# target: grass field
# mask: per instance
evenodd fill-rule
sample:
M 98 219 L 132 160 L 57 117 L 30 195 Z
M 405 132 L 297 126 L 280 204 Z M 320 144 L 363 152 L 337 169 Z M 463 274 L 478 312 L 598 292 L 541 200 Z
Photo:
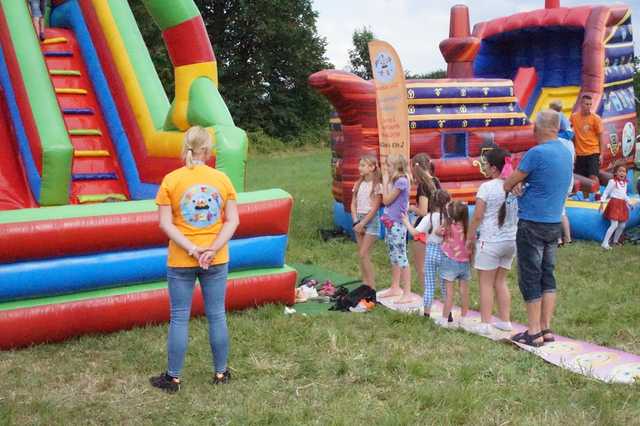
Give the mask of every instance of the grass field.
M 281 305 L 230 314 L 232 385 L 217 387 L 210 385 L 211 371 L 205 319 L 193 320 L 181 393 L 169 396 L 148 386 L 148 377 L 164 370 L 166 326 L 150 327 L 108 335 L 88 336 L 60 344 L 42 345 L 14 352 L 0 352 L 0 424 L 275 424 L 396 425 L 400 424 L 547 425 L 589 424 L 620 425 L 640 424 L 640 385 L 607 385 L 557 368 L 521 350 L 461 332 L 442 330 L 419 317 L 405 316 L 378 309 L 367 315 L 343 314 L 285 317 Z M 640 246 L 629 246 L 603 253 L 595 243 L 578 243 L 560 250 L 557 272 L 559 291 L 555 330 L 561 334 L 640 354 Z M 290 192 L 295 199 L 288 262 L 310 262 L 350 276 L 357 276 L 355 244 L 341 238 L 324 243 L 319 237 L 317 229 L 331 227 L 329 153 L 325 150 L 255 157 L 248 164 L 248 189 L 280 187 Z M 376 245 L 374 257 L 380 283 L 388 282 L 389 270 L 382 242 Z M 513 320 L 524 322 L 524 309 L 512 274 Z M 477 308 L 477 280 L 473 279 L 472 305 Z

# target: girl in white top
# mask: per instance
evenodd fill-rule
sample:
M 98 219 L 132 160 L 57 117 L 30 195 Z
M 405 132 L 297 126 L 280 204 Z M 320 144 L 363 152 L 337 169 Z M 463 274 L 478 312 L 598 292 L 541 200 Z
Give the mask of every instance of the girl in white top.
M 497 328 L 509 332 L 512 328 L 510 321 L 510 294 L 506 281 L 506 277 L 511 267 L 516 251 L 517 214 L 518 214 L 517 200 L 512 194 L 506 194 L 503 188 L 504 179 L 513 172 L 510 154 L 501 148 L 493 148 L 484 155 L 491 180 L 481 185 L 476 196 L 475 210 L 467 236 L 467 248 L 470 252 L 475 251 L 474 265 L 479 274 L 480 288 L 480 302 L 481 322 L 476 331 L 486 335 L 491 333 L 491 323 L 493 304 L 494 288 L 498 299 L 498 321 L 493 325 Z
M 417 240 L 424 238 L 427 246 L 426 247 L 424 260 L 424 294 L 423 298 L 424 308 L 424 315 L 429 317 L 435 293 L 435 288 L 436 280 L 443 256 L 441 245 L 443 237 L 436 232 L 439 229 L 444 218 L 442 216 L 446 210 L 445 207 L 450 201 L 450 196 L 448 192 L 441 189 L 437 189 L 429 203 L 429 213 L 423 217 L 419 224 L 414 228 L 405 215 L 403 221 L 409 232 Z M 445 293 L 445 289 L 441 282 L 441 296 L 444 300 Z
M 375 277 L 373 265 L 370 258 L 370 250 L 380 234 L 380 223 L 378 212 L 382 202 L 382 195 L 381 174 L 377 158 L 373 155 L 364 155 L 359 162 L 359 170 L 360 178 L 354 185 L 351 203 L 351 212 L 353 223 L 353 228 L 358 247 L 359 264 L 363 283 L 375 289 Z
M 604 249 L 611 249 L 609 244 L 613 234 L 613 244 L 620 244 L 619 240 L 624 230 L 629 214 L 629 198 L 627 194 L 626 165 L 618 163 L 614 167 L 614 177 L 610 179 L 602 196 L 599 210 L 602 211 L 603 203 L 609 200 L 606 208 L 604 211 L 604 218 L 610 220 L 610 225 L 601 244 Z

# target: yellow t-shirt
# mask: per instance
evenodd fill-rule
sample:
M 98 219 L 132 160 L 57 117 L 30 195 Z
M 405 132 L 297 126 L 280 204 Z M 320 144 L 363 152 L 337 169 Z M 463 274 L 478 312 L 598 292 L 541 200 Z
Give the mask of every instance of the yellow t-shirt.
M 600 153 L 600 136 L 603 131 L 602 119 L 595 114 L 591 114 L 587 116 L 583 116 L 580 111 L 572 114 L 570 119 L 573 130 L 575 134 L 575 150 L 577 156 L 586 156 Z
M 156 205 L 171 205 L 174 225 L 192 242 L 199 247 L 208 247 L 213 243 L 223 225 L 225 208 L 227 200 L 236 200 L 237 194 L 230 180 L 224 173 L 205 165 L 197 165 L 192 169 L 183 167 L 172 172 L 165 176 L 160 186 L 156 199 Z M 168 250 L 168 267 L 191 267 L 198 266 L 197 260 L 191 256 L 180 246 L 170 240 Z M 228 263 L 228 245 L 226 244 L 216 254 L 212 261 L 213 265 Z

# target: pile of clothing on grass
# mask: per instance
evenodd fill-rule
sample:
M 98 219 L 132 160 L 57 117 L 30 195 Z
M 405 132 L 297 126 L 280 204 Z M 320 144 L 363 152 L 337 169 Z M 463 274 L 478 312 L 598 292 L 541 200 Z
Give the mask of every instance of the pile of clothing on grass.
M 296 289 L 296 303 L 301 303 L 310 301 L 324 303 L 334 303 L 330 310 L 349 312 L 366 312 L 370 311 L 375 307 L 376 301 L 376 291 L 364 283 L 350 291 L 345 285 L 355 284 L 360 281 L 350 282 L 337 286 L 329 279 L 321 283 L 310 277 L 306 277 L 301 280 L 299 285 Z

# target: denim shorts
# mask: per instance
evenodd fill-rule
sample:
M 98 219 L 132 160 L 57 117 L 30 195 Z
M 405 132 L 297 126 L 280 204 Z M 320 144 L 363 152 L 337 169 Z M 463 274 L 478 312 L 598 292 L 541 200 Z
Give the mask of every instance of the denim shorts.
M 39 0 L 29 0 L 29 6 L 32 17 L 33 18 L 40 18 L 43 16 L 43 12 L 41 8 L 41 1 Z
M 542 223 L 529 221 L 521 219 L 518 223 L 518 228 L 516 238 L 519 288 L 526 303 L 538 301 L 543 294 L 556 291 L 556 282 L 554 272 L 556 257 L 557 242 L 562 233 L 561 223 Z
M 468 261 L 460 262 L 454 260 L 443 254 L 442 258 L 442 262 L 440 266 L 440 275 L 443 280 L 450 281 L 462 280 L 467 281 L 470 279 L 470 265 Z
M 366 224 L 365 228 L 365 234 L 372 235 L 378 237 L 380 234 L 381 228 L 380 220 L 377 214 Z M 357 220 L 360 221 L 367 215 L 365 214 L 357 213 Z

